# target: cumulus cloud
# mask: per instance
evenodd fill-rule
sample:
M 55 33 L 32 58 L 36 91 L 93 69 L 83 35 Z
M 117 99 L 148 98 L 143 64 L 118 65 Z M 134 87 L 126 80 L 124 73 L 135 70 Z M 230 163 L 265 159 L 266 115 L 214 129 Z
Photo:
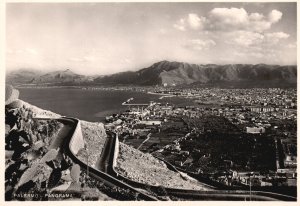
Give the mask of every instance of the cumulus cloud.
M 213 8 L 209 13 L 210 27 L 213 29 L 218 29 L 225 30 L 233 28 L 242 29 L 248 22 L 248 14 L 245 9 L 241 8 L 242 9 L 234 8 L 229 8 L 231 9 L 225 8 Z
M 238 45 L 247 47 L 250 46 L 260 44 L 262 43 L 264 39 L 264 35 L 260 34 L 260 33 L 245 31 L 240 31 L 236 33 L 235 31 L 234 35 L 233 42 Z
M 270 44 L 277 44 L 281 39 L 285 39 L 289 38 L 290 35 L 286 33 L 282 32 L 274 32 L 272 33 L 267 33 L 265 34 L 266 38 L 266 41 Z
M 290 35 L 286 33 L 282 32 L 265 33 L 261 33 L 249 31 L 236 31 L 238 32 L 233 32 L 227 33 L 220 37 L 226 39 L 226 43 L 244 47 L 255 46 L 273 46 L 279 43 L 280 40 L 288 39 Z
M 192 13 L 190 15 L 189 13 L 187 20 L 188 24 L 190 27 L 191 28 L 196 30 L 199 29 L 203 29 L 205 21 L 206 21 L 206 18 L 204 17 L 200 17 L 196 14 Z
M 215 8 L 208 12 L 208 16 L 198 16 L 197 14 L 193 13 L 188 14 L 185 18 L 182 18 L 173 25 L 176 29 L 183 31 L 188 29 L 199 30 L 218 30 L 222 31 L 243 30 L 259 32 L 262 32 L 271 28 L 272 24 L 277 23 L 282 17 L 282 12 L 277 10 L 273 10 L 266 16 L 260 13 L 255 12 L 253 13 L 249 13 L 243 8 L 236 8 Z
M 182 31 L 185 31 L 187 28 L 195 30 L 202 30 L 204 27 L 206 22 L 206 18 L 201 16 L 201 17 L 194 13 L 189 13 L 186 18 L 183 18 L 178 21 L 173 25 L 174 27 L 175 28 Z
M 184 48 L 185 46 L 186 48 L 199 51 L 206 50 L 216 45 L 216 42 L 211 39 L 204 40 L 200 39 L 191 39 L 193 40 L 189 40 L 184 44 Z
M 282 16 L 282 12 L 281 12 L 277 10 L 272 10 L 269 14 L 269 18 L 270 22 L 274 23 L 278 22 L 281 18 Z
M 272 33 L 266 33 L 266 37 L 272 39 L 278 39 L 276 40 L 281 39 L 285 39 L 289 37 L 290 35 L 286 33 L 282 32 L 276 32 Z
M 252 13 L 249 15 L 249 19 L 254 21 L 258 21 L 263 19 L 264 17 L 264 15 L 257 13 Z

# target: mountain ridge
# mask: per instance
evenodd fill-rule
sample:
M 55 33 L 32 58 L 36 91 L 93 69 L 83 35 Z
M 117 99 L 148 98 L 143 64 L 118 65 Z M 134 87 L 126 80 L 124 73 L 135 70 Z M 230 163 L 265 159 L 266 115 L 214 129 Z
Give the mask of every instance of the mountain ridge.
M 135 71 L 126 71 L 110 75 L 96 76 L 89 76 L 77 74 L 68 69 L 40 74 L 33 75 L 32 73 L 30 81 L 30 75 L 24 76 L 25 81 L 20 81 L 21 75 L 15 72 L 14 75 L 8 74 L 7 79 L 9 83 L 16 81 L 13 83 L 44 84 L 61 84 L 76 85 L 80 84 L 91 85 L 130 85 L 145 86 L 166 85 L 170 86 L 191 85 L 229 85 L 248 84 L 253 86 L 262 84 L 266 85 L 268 84 L 276 86 L 276 84 L 282 85 L 295 86 L 297 82 L 297 66 L 290 65 L 284 66 L 278 65 L 256 64 L 227 64 L 223 65 L 211 64 L 191 64 L 183 62 L 169 61 L 164 60 L 164 61 L 157 62 L 148 67 Z
M 245 81 L 251 83 L 251 81 L 273 82 L 280 81 L 283 83 L 287 83 L 296 84 L 297 80 L 297 66 L 291 66 L 270 65 L 262 64 L 253 65 L 249 64 L 229 64 L 225 65 L 207 64 L 190 64 L 182 62 L 176 62 L 162 61 L 154 64 L 149 67 L 133 72 L 119 73 L 97 78 L 94 81 L 98 83 L 104 83 L 115 84 L 119 83 L 124 84 L 149 85 L 189 85 L 198 83 L 202 84 L 223 82 L 234 83 Z

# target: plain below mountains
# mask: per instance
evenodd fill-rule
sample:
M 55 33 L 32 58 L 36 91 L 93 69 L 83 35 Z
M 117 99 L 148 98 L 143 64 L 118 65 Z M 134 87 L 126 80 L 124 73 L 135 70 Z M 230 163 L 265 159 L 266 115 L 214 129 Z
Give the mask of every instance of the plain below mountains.
M 239 64 L 219 65 L 211 64 L 201 65 L 178 62 L 161 61 L 152 65 L 153 66 L 136 71 L 131 71 L 102 76 L 90 76 L 80 75 L 68 70 L 52 72 L 44 74 L 40 74 L 33 72 L 18 72 L 16 71 L 7 75 L 7 82 L 15 84 L 43 84 L 94 85 L 128 85 L 151 86 L 157 85 L 180 86 L 202 86 L 235 87 L 296 87 L 297 79 L 297 66 L 286 66 L 259 64 L 255 65 L 245 64 Z

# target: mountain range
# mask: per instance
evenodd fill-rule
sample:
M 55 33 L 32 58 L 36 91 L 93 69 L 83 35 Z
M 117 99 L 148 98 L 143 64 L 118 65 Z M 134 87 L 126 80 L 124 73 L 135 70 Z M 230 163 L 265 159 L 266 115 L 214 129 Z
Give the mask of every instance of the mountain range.
M 128 85 L 151 86 L 157 85 L 180 86 L 205 86 L 236 87 L 270 87 L 268 86 L 277 87 L 295 87 L 297 82 L 297 66 L 286 66 L 259 64 L 255 65 L 245 64 L 234 64 L 222 65 L 208 64 L 204 65 L 183 63 L 184 62 L 176 62 L 162 61 L 156 63 L 149 67 L 136 71 L 130 71 L 118 73 L 110 75 L 98 76 L 87 76 L 77 74 L 68 69 L 67 70 L 44 73 L 38 71 L 22 70 L 9 73 L 8 72 L 6 82 L 14 84 L 35 84 L 88 85 Z

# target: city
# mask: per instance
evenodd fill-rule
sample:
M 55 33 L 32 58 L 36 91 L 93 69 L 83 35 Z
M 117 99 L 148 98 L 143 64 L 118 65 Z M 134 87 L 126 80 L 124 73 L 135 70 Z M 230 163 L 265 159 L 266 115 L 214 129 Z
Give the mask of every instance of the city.
M 156 93 L 164 95 L 171 95 L 184 98 L 188 98 L 198 104 L 186 106 L 167 105 L 150 102 L 148 106 L 131 104 L 126 102 L 128 110 L 121 114 L 116 114 L 107 118 L 106 128 L 118 133 L 120 140 L 145 152 L 150 152 L 155 156 L 163 159 L 188 172 L 202 175 L 229 186 L 237 185 L 268 186 L 296 186 L 297 146 L 296 89 L 234 89 L 228 90 L 224 89 L 178 90 L 172 90 L 161 87 Z

